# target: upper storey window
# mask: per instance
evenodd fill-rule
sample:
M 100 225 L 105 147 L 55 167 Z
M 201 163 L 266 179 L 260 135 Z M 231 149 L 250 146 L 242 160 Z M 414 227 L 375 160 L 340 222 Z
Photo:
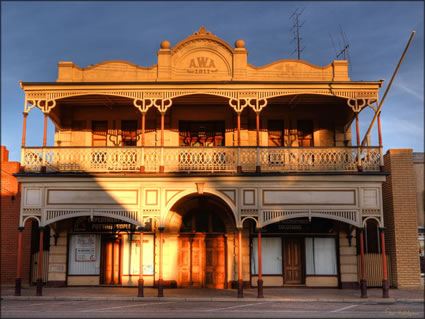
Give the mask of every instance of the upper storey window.
M 279 147 L 284 146 L 284 121 L 282 120 L 268 120 L 267 124 L 268 126 L 268 146 L 270 146 Z
M 122 131 L 122 146 L 136 146 L 137 144 L 137 120 L 123 120 L 121 125 Z
M 225 126 L 225 121 L 179 121 L 179 146 L 224 146 Z
M 298 145 L 302 147 L 307 147 L 314 146 L 313 135 L 313 121 L 309 120 L 299 120 L 298 122 L 297 120 L 298 141 Z
M 106 146 L 107 144 L 107 121 L 92 121 L 92 145 L 95 146 Z

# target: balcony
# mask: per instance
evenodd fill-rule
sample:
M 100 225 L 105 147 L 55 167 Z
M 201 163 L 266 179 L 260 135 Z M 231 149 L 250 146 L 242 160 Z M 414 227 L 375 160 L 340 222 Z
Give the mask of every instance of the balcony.
M 382 153 L 379 147 L 364 147 L 361 151 L 356 147 L 196 147 L 38 147 L 24 147 L 22 151 L 22 163 L 25 172 L 31 173 L 45 172 L 85 172 L 89 173 L 122 172 L 138 172 L 155 173 L 160 172 L 160 166 L 164 166 L 164 172 L 172 173 L 181 172 L 205 172 L 212 173 L 217 172 L 236 173 L 241 166 L 242 172 L 255 172 L 258 166 L 262 172 L 325 172 L 329 171 L 344 172 L 356 172 L 360 165 L 363 171 L 379 171 L 383 163 Z

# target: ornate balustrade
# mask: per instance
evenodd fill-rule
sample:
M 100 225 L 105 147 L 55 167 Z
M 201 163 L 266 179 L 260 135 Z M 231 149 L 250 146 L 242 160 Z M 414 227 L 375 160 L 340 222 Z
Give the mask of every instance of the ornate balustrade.
M 143 168 L 145 172 L 159 172 L 160 163 L 164 163 L 164 172 L 237 172 L 237 165 L 241 166 L 243 172 L 254 172 L 257 166 L 261 167 L 261 172 L 295 172 L 318 171 L 357 171 L 359 163 L 364 171 L 378 171 L 383 164 L 382 159 L 382 153 L 379 147 L 366 147 L 361 150 L 359 160 L 357 147 L 253 147 L 113 147 L 24 147 L 22 151 L 22 157 L 21 162 L 27 172 L 102 172 L 139 171 Z

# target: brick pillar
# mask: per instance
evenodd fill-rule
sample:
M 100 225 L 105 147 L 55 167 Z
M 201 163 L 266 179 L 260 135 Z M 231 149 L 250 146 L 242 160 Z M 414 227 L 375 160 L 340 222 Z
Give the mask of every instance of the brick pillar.
M 3 285 L 16 285 L 17 263 L 18 241 L 17 231 L 19 226 L 21 194 L 21 186 L 13 174 L 20 172 L 20 163 L 15 161 L 9 161 L 9 152 L 5 146 L 0 146 L 0 153 L 1 180 L 0 184 L 1 188 L 0 209 L 0 240 L 2 248 L 0 251 L 0 283 Z M 31 227 L 27 227 L 30 221 L 28 221 L 22 235 L 21 278 L 20 282 L 23 287 L 29 285 L 30 277 L 30 267 Z
M 421 287 L 418 248 L 417 217 L 416 189 L 413 162 L 412 149 L 391 149 L 384 155 L 384 165 L 385 171 L 391 173 L 387 178 L 383 186 L 384 225 L 386 229 L 385 242 L 387 254 L 391 256 L 391 261 L 393 281 L 396 287 L 400 288 L 407 287 Z

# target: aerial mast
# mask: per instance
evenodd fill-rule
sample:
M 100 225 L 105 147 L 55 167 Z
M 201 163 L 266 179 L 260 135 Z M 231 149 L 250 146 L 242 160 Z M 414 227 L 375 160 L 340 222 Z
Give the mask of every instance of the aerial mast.
M 291 43 L 295 41 L 297 42 L 297 46 L 295 50 L 291 53 L 291 55 L 297 52 L 298 60 L 300 60 L 301 53 L 304 49 L 303 47 L 301 50 L 301 42 L 302 38 L 300 36 L 300 30 L 304 23 L 303 21 L 300 25 L 299 18 L 300 14 L 301 15 L 304 10 L 304 9 L 299 12 L 298 11 L 298 7 L 293 13 L 290 18 L 294 18 L 294 24 L 291 29 L 290 31 L 292 31 L 294 35 L 294 37 Z

